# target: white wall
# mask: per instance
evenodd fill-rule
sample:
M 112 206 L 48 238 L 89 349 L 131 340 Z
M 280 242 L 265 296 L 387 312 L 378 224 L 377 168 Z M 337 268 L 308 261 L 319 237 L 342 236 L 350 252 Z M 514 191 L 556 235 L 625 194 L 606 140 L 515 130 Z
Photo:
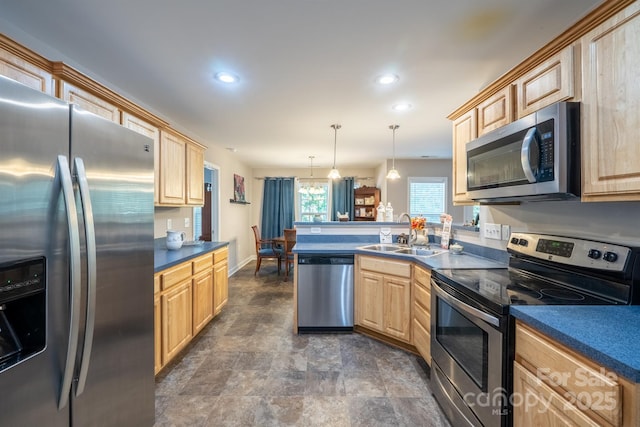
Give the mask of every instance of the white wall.
M 453 216 L 453 223 L 462 223 L 464 208 L 459 206 L 453 206 L 451 198 L 452 174 L 452 159 L 396 159 L 395 164 L 396 168 L 402 177 L 396 181 L 386 180 L 386 193 L 383 197 L 384 202 L 391 202 L 395 214 L 399 214 L 408 211 L 408 177 L 447 177 L 447 212 Z M 387 160 L 386 167 L 391 170 L 391 160 Z
M 517 205 L 489 206 L 481 206 L 480 213 L 480 229 L 485 222 L 511 225 L 511 231 L 528 231 L 580 237 L 614 243 L 620 243 L 640 247 L 640 228 L 637 223 L 640 218 L 640 202 L 584 203 L 575 201 L 528 202 Z M 478 233 L 456 232 L 456 238 L 460 240 L 494 248 L 505 249 L 507 242 L 485 239 L 482 232 Z

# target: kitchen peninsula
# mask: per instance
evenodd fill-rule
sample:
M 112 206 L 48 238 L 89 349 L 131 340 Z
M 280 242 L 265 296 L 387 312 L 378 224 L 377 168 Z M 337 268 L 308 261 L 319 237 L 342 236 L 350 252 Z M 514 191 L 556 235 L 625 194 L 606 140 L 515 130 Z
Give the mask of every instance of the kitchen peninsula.
M 484 247 L 481 257 L 474 251 L 482 249 L 466 243 L 464 254 L 454 254 L 437 246 L 439 238 L 435 233 L 429 237 L 433 240 L 428 246 L 414 246 L 415 250 L 397 244 L 397 236 L 409 233 L 409 224 L 393 222 L 324 222 L 320 223 L 296 223 L 297 241 L 294 251 L 296 257 L 294 276 L 294 333 L 298 333 L 299 288 L 308 284 L 299 282 L 300 257 L 315 255 L 327 256 L 336 255 L 348 255 L 354 257 L 352 293 L 353 299 L 353 330 L 422 355 L 428 362 L 430 358 L 428 343 L 429 339 L 430 273 L 433 268 L 506 268 L 506 252 L 497 250 L 488 253 Z M 340 300 L 349 300 L 345 295 Z M 326 284 L 317 283 L 318 288 Z

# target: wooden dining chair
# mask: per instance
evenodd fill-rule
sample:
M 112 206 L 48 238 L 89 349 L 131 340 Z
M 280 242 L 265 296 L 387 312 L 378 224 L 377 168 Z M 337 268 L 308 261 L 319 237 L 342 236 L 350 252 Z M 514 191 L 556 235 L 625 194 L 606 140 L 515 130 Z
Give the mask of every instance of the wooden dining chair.
M 252 226 L 254 234 L 256 250 L 256 255 L 257 259 L 256 264 L 256 269 L 253 275 L 256 275 L 260 268 L 263 259 L 272 259 L 277 260 L 278 268 L 278 274 L 280 274 L 282 258 L 283 251 L 277 249 L 273 241 L 268 239 L 261 239 L 260 232 L 257 225 Z
M 293 248 L 296 243 L 296 229 L 284 229 L 284 240 L 285 240 L 283 257 L 285 262 L 285 277 L 284 281 L 287 281 L 288 279 L 290 267 L 294 264 L 294 255 L 292 251 Z

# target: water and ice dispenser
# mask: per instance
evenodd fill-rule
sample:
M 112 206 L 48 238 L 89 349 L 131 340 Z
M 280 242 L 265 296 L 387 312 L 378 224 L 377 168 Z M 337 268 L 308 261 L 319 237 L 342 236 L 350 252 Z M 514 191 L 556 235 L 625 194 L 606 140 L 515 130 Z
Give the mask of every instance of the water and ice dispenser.
M 0 372 L 41 351 L 45 348 L 46 340 L 46 287 L 45 258 L 34 258 L 0 265 Z

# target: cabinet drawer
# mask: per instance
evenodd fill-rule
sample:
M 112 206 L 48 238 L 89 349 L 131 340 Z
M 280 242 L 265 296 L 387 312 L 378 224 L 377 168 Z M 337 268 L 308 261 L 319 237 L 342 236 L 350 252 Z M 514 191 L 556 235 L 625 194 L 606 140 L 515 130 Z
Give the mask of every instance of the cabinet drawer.
M 416 266 L 414 270 L 414 280 L 418 282 L 424 287 L 428 290 L 430 290 L 430 284 L 431 272 L 420 267 Z
M 428 331 L 424 329 L 420 323 L 414 318 L 413 325 L 413 330 L 414 344 L 417 349 L 422 357 L 426 360 L 429 365 L 431 365 L 430 344 L 430 335 Z
M 425 310 L 430 310 L 430 306 L 431 300 L 430 292 L 419 284 L 415 283 L 414 286 L 414 300 L 420 304 Z
M 213 262 L 212 264 L 213 256 L 211 253 L 204 255 L 197 258 L 192 261 L 193 265 L 193 274 L 196 274 L 207 269 L 212 268 Z
M 217 250 L 213 253 L 213 263 L 215 264 L 228 258 L 228 248 L 225 247 L 225 248 Z
M 192 274 L 192 262 L 187 262 L 178 265 L 166 270 L 162 274 L 162 289 L 163 291 L 185 280 L 190 278 Z
M 364 270 L 368 270 L 382 273 L 386 275 L 392 275 L 409 278 L 411 277 L 411 264 L 404 262 L 393 261 L 391 260 L 374 257 L 365 257 L 360 257 L 360 268 Z
M 535 369 L 535 373 L 541 380 L 580 408 L 588 408 L 613 425 L 620 425 L 622 417 L 622 408 L 621 387 L 616 375 L 603 369 L 592 362 L 566 348 L 518 322 L 516 330 L 516 360 L 523 364 L 527 364 Z M 605 397 L 604 402 L 600 397 Z
M 414 307 L 414 320 L 417 320 L 427 332 L 430 332 L 430 313 L 426 310 L 419 304 L 415 303 L 413 309 Z

